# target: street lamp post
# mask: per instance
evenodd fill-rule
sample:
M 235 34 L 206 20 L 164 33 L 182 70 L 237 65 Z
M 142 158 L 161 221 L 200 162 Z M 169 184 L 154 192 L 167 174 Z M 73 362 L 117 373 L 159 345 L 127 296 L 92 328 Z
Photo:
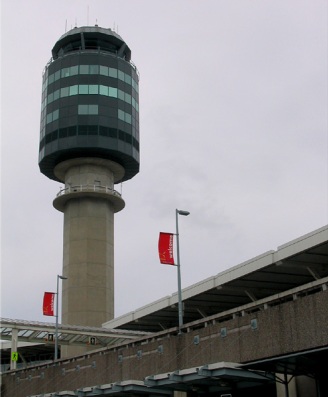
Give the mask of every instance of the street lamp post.
M 181 280 L 180 259 L 179 242 L 179 238 L 178 219 L 178 215 L 187 216 L 191 213 L 190 212 L 176 209 L 176 228 L 177 248 L 177 266 L 178 286 L 178 305 L 179 325 L 179 335 L 181 332 L 181 328 L 183 324 L 183 312 L 182 301 Z
M 56 317 L 55 336 L 55 360 L 59 359 L 58 358 L 58 320 L 59 310 L 58 306 L 59 286 L 59 279 L 65 280 L 68 278 L 60 275 L 57 275 L 57 283 L 56 300 L 56 313 L 55 317 Z

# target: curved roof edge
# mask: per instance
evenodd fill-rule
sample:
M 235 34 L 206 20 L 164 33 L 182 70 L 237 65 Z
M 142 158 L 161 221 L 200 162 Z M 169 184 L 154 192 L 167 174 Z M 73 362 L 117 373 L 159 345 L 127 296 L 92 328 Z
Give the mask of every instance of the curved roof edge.
M 93 26 L 87 26 L 75 27 L 64 33 L 57 41 L 60 41 L 65 38 L 82 32 L 95 33 L 100 33 L 113 36 L 120 40 L 124 43 L 124 41 L 121 36 L 114 31 L 110 28 L 106 28 L 100 27 L 97 25 Z
M 214 276 L 205 279 L 182 290 L 182 300 L 185 300 L 213 288 L 216 288 L 228 282 L 235 280 L 248 274 L 257 271 L 274 264 L 279 265 L 283 260 L 303 252 L 308 249 L 319 245 L 328 242 L 328 225 L 326 225 L 278 247 L 276 251 L 272 250 L 266 252 L 247 261 L 241 263 Z M 113 319 L 103 324 L 104 328 L 116 328 L 132 321 L 136 321 L 140 318 L 175 304 L 178 302 L 178 292 L 157 300 L 133 311 Z

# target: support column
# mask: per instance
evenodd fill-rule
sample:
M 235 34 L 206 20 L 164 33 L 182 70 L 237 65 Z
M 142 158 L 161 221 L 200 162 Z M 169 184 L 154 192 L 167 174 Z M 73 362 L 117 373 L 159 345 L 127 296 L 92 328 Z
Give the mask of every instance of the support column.
M 18 329 L 14 328 L 12 328 L 11 348 L 10 369 L 11 370 L 15 370 L 17 367 L 17 361 L 13 361 L 12 358 L 12 353 L 18 351 Z
M 99 327 L 104 323 L 114 318 L 114 213 L 124 208 L 124 202 L 119 193 L 114 191 L 114 183 L 116 179 L 122 178 L 123 169 L 117 164 L 107 160 L 92 158 L 71 160 L 61 163 L 55 168 L 56 176 L 65 181 L 65 187 L 54 201 L 54 206 L 64 213 L 64 232 L 63 275 L 68 278 L 62 286 L 62 324 Z M 62 357 L 84 353 L 88 348 L 87 344 L 86 347 L 62 347 Z

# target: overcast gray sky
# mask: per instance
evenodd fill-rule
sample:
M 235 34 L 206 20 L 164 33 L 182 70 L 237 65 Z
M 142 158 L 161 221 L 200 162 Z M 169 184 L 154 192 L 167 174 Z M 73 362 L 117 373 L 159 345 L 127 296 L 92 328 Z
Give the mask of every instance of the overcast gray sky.
M 2 317 L 41 321 L 55 321 L 42 315 L 43 291 L 56 291 L 56 274 L 61 274 L 63 215 L 52 208 L 52 201 L 60 187 L 59 183 L 49 180 L 38 171 L 38 153 L 42 70 L 50 58 L 53 44 L 68 28 L 90 24 L 115 29 L 130 46 L 133 60 L 140 72 L 141 160 L 140 173 L 121 187 L 127 207 L 115 216 L 115 304 L 117 317 L 177 291 L 176 268 L 159 264 L 157 250 L 158 232 L 175 232 L 175 208 L 191 211 L 190 217 L 180 217 L 182 288 L 191 285 L 327 224 L 328 147 L 327 140 L 327 2 L 323 0 L 98 0 L 3 0 L 1 12 L 1 141 L 2 228 L 1 247 Z

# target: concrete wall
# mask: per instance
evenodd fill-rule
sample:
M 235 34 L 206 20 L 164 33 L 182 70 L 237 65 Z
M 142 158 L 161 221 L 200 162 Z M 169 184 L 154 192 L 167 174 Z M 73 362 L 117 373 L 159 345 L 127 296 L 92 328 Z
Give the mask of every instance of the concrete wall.
M 205 322 L 199 324 L 199 329 L 190 328 L 188 333 L 179 335 L 162 332 L 150 338 L 93 353 L 83 357 L 67 360 L 62 360 L 55 364 L 40 366 L 28 370 L 14 371 L 5 374 L 2 379 L 4 390 L 3 397 L 12 396 L 21 397 L 36 394 L 64 390 L 73 390 L 88 386 L 97 385 L 132 379 L 141 380 L 147 376 L 221 361 L 246 362 L 328 345 L 328 313 L 327 309 L 328 299 L 328 290 L 326 290 L 256 312 L 219 323 Z M 257 319 L 257 328 L 253 329 L 251 324 L 253 319 Z M 222 337 L 221 329 L 226 328 L 226 336 Z

